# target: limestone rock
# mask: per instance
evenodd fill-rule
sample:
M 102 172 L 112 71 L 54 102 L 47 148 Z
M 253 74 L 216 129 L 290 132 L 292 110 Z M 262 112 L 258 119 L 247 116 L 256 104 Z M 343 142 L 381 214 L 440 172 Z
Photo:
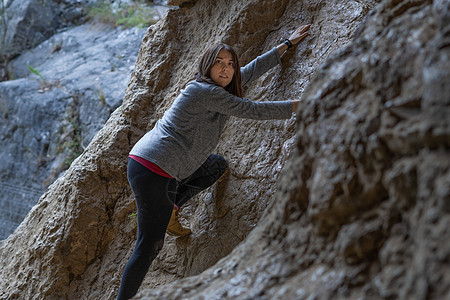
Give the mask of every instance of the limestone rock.
M 216 150 L 229 160 L 231 170 L 216 185 L 192 200 L 183 213 L 194 233 L 186 239 L 166 238 L 166 244 L 152 267 L 137 299 L 178 299 L 187 298 L 224 299 L 391 298 L 444 299 L 449 292 L 448 262 L 450 175 L 449 142 L 449 75 L 448 30 L 449 6 L 447 1 L 385 1 L 367 14 L 377 1 L 196 1 L 194 6 L 169 11 L 164 20 L 149 28 L 145 37 L 122 105 L 65 174 L 50 187 L 13 235 L 0 243 L 0 298 L 15 299 L 115 299 L 124 264 L 131 253 L 135 237 L 134 223 L 128 217 L 135 209 L 133 197 L 126 180 L 126 157 L 131 147 L 158 119 L 170 105 L 182 86 L 194 73 L 199 56 L 211 42 L 222 41 L 234 45 L 244 63 L 275 45 L 301 23 L 313 23 L 310 36 L 299 47 L 283 56 L 283 68 L 276 67 L 246 90 L 246 97 L 262 101 L 291 98 L 303 98 L 296 121 L 258 121 L 231 119 Z
M 372 11 L 349 45 L 333 53 L 319 68 L 303 96 L 296 128 L 295 149 L 282 174 L 274 200 L 254 231 L 229 255 L 203 273 L 160 288 L 143 291 L 136 299 L 183 299 L 187 298 L 226 299 L 449 299 L 450 213 L 448 204 L 450 199 L 450 84 L 450 51 L 448 45 L 450 6 L 448 1 L 385 1 Z
M 130 78 L 130 71 L 134 66 L 139 48 L 145 29 L 132 28 L 124 30 L 99 25 L 85 24 L 57 34 L 34 49 L 23 53 L 8 64 L 18 79 L 0 82 L 0 240 L 11 234 L 50 184 L 61 174 L 89 143 L 97 132 L 101 129 L 112 112 L 121 105 L 125 89 Z M 28 65 L 38 71 L 42 78 L 29 72 Z
M 85 13 L 82 7 L 88 5 L 88 0 L 69 1 L 65 0 L 56 1 L 52 0 L 5 0 L 2 6 L 2 21 L 0 24 L 0 32 L 2 32 L 2 39 L 0 45 L 0 61 L 13 57 L 21 53 L 26 49 L 32 48 L 36 46 L 53 35 L 60 27 L 72 25 L 78 21 Z

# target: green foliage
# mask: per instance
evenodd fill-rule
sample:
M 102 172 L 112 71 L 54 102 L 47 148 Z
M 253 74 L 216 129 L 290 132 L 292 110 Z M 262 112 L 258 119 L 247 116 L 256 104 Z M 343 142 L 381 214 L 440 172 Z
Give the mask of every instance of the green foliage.
M 135 212 L 133 213 L 132 213 L 127 217 L 129 218 L 131 223 L 133 224 L 133 228 L 136 228 L 137 226 L 137 213 Z
M 75 159 L 83 152 L 82 143 L 81 133 L 81 129 L 79 125 L 75 119 L 72 116 L 68 118 L 70 118 L 71 128 L 72 126 L 71 133 L 69 139 L 65 142 L 63 146 L 66 150 L 68 155 L 64 162 L 68 168 L 69 167 Z
M 81 131 L 81 126 L 79 118 L 78 103 L 78 95 L 72 95 L 73 102 L 68 106 L 65 119 L 66 123 L 62 129 L 61 127 L 60 135 L 57 142 L 58 146 L 56 152 L 56 154 L 64 153 L 66 158 L 65 157 L 64 164 L 67 169 L 72 163 L 83 151 Z
M 30 72 L 40 77 L 41 80 L 39 81 L 41 88 L 42 89 L 38 90 L 39 93 L 43 93 L 51 90 L 58 87 L 61 88 L 61 84 L 59 80 L 49 81 L 47 81 L 41 73 L 36 69 L 29 65 L 27 65 Z M 13 78 L 13 75 L 10 75 L 10 78 Z
M 101 104 L 104 105 L 106 104 L 106 98 L 102 89 L 98 88 L 98 92 Z
M 87 16 L 89 20 L 97 21 L 115 26 L 122 26 L 126 28 L 137 27 L 142 28 L 150 25 L 155 23 L 155 11 L 150 7 L 148 7 L 142 4 L 120 5 L 117 9 L 113 9 L 110 3 L 105 2 L 101 3 L 91 7 L 90 8 Z
M 111 5 L 106 2 L 104 2 L 90 7 L 87 16 L 88 19 L 112 25 L 115 25 L 116 21 L 117 18 L 116 18 L 112 9 Z
M 32 67 L 33 66 L 27 65 L 29 70 L 30 70 L 30 72 L 40 77 L 42 79 L 40 80 L 46 81 L 45 79 L 40 72 Z
M 136 27 L 142 28 L 150 25 L 155 23 L 154 13 L 153 9 L 146 7 L 142 7 L 135 5 L 119 11 L 119 16 L 121 17 L 117 19 L 116 25 L 122 25 L 125 27 Z

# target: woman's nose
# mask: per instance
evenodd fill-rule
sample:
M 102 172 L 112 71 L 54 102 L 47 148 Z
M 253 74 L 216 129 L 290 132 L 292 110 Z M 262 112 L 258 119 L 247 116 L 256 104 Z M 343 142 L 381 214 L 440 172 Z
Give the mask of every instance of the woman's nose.
M 231 66 L 227 64 L 223 64 L 222 69 L 224 70 L 230 68 L 231 68 Z

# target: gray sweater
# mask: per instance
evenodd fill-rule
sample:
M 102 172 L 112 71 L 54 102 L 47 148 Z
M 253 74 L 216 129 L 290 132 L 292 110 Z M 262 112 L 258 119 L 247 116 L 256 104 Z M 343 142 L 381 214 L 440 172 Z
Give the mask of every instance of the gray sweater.
M 217 145 L 224 127 L 230 115 L 243 118 L 258 119 L 286 119 L 292 116 L 292 101 L 277 101 L 257 102 L 232 95 L 223 88 L 213 84 L 195 81 L 190 81 L 175 100 L 172 106 L 156 124 L 152 130 L 148 132 L 135 144 L 130 153 L 155 163 L 167 173 L 178 180 L 186 178 L 201 166 Z M 280 58 L 277 48 L 273 49 L 255 59 L 241 69 L 242 85 L 248 84 L 276 65 L 280 63 Z

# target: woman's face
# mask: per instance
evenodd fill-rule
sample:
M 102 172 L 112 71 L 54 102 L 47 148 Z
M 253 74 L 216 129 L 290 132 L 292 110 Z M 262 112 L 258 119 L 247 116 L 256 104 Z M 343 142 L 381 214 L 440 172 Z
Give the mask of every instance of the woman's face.
M 220 86 L 225 87 L 232 81 L 234 74 L 234 67 L 235 63 L 233 59 L 232 54 L 228 51 L 223 49 L 219 51 L 219 52 L 213 66 L 212 67 L 210 73 L 211 79 Z

